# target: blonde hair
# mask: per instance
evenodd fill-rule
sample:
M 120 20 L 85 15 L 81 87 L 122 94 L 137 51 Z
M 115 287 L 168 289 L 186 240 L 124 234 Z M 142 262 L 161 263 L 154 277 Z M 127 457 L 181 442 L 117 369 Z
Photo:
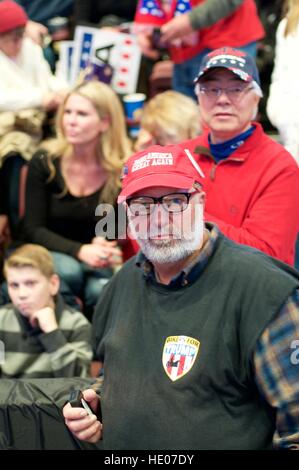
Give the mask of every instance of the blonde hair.
M 120 180 L 120 176 L 123 163 L 132 153 L 131 145 L 126 133 L 126 124 L 123 109 L 119 99 L 115 92 L 107 84 L 97 81 L 88 81 L 77 86 L 67 94 L 59 108 L 56 119 L 56 129 L 57 137 L 48 141 L 43 143 L 42 147 L 49 152 L 48 161 L 50 172 L 50 176 L 48 182 L 53 180 L 56 171 L 53 163 L 54 159 L 62 157 L 65 155 L 70 155 L 72 151 L 72 145 L 69 144 L 64 134 L 62 121 L 67 100 L 72 94 L 77 94 L 89 100 L 96 110 L 101 119 L 107 119 L 109 123 L 107 130 L 102 133 L 99 137 L 97 152 L 97 157 L 107 175 L 107 179 L 101 192 L 101 201 L 107 203 L 114 204 L 121 185 Z M 64 194 L 68 188 L 65 188 Z
M 299 0 L 286 0 L 284 6 L 285 10 L 284 11 L 287 20 L 285 29 L 284 34 L 285 37 L 294 32 L 296 29 L 298 25 L 299 21 Z
M 151 99 L 145 106 L 141 118 L 141 127 L 153 133 L 159 129 L 168 134 L 169 135 L 178 136 L 178 141 L 183 140 L 197 136 L 200 132 L 200 121 L 199 108 L 194 100 L 176 91 L 169 90 L 158 94 Z
M 45 248 L 39 245 L 33 244 L 25 244 L 14 251 L 7 259 L 4 263 L 4 270 L 3 268 L 5 279 L 7 276 L 7 270 L 10 268 L 18 268 L 29 267 L 34 268 L 40 271 L 42 275 L 49 279 L 55 272 L 53 259 L 49 251 Z

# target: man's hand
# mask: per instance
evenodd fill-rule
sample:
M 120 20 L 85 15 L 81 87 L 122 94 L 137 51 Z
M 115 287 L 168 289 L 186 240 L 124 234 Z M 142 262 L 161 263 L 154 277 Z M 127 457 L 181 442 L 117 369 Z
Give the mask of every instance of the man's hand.
M 144 31 L 146 32 L 141 32 L 137 34 L 137 39 L 139 46 L 141 49 L 143 55 L 153 60 L 158 60 L 160 56 L 160 52 L 153 48 L 152 43 L 152 32 L 148 31 Z
M 85 409 L 77 407 L 71 407 L 70 403 L 69 403 L 63 407 L 63 415 L 65 419 L 65 423 L 68 428 L 77 439 L 92 443 L 98 442 L 102 436 L 102 424 L 97 418 L 96 414 L 89 415 Z M 100 399 L 94 390 L 89 389 L 82 392 L 85 400 L 89 405 L 92 410 L 96 413 L 100 403 Z
M 45 26 L 40 23 L 39 23 L 29 20 L 26 25 L 25 32 L 26 36 L 30 37 L 34 42 L 41 46 L 43 46 L 43 41 L 44 37 L 48 34 L 48 30 Z
M 59 328 L 58 327 L 58 326 L 54 310 L 50 307 L 46 307 L 44 308 L 39 310 L 33 314 L 30 318 L 30 322 L 32 326 L 39 326 L 41 330 L 45 333 L 49 333 Z
M 161 41 L 166 43 L 170 43 L 177 39 L 183 38 L 193 32 L 194 32 L 191 25 L 189 14 L 185 13 L 177 16 L 172 19 L 161 27 Z

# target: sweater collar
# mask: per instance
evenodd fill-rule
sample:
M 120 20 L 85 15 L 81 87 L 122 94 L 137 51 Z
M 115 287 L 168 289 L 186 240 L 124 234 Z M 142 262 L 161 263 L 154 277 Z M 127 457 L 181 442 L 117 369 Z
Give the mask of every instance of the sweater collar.
M 250 155 L 252 148 L 255 148 L 261 137 L 263 133 L 263 129 L 260 123 L 254 121 L 252 124 L 254 130 L 250 136 L 245 140 L 244 144 L 239 147 L 237 151 L 238 155 L 237 156 L 237 161 L 245 161 Z M 205 155 L 207 158 L 214 159 L 213 155 L 207 152 L 203 152 L 200 150 L 204 147 L 210 150 L 209 137 L 209 131 L 207 128 L 202 135 L 194 139 L 194 153 L 200 155 Z M 234 155 L 231 155 L 230 160 L 234 159 Z M 197 139 L 198 141 L 200 145 L 197 145 Z
M 227 158 L 236 150 L 239 149 L 252 134 L 254 131 L 254 126 L 252 125 L 248 130 L 231 139 L 228 140 L 221 143 L 216 144 L 212 144 L 210 134 L 208 137 L 210 150 L 215 160 L 218 162 Z

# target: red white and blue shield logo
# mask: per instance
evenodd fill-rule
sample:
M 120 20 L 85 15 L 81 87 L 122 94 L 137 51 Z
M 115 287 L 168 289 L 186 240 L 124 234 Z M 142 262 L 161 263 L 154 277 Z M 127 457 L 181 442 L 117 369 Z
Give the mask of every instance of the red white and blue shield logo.
M 194 363 L 200 348 L 200 343 L 197 339 L 186 336 L 170 336 L 166 338 L 163 350 L 162 359 L 163 366 L 166 373 L 171 380 L 174 381 L 182 377 L 190 371 Z

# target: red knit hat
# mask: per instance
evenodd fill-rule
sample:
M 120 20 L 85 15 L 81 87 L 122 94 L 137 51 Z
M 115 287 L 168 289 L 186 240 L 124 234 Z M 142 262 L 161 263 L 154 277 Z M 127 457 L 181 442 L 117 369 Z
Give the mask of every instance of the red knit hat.
M 25 26 L 28 20 L 28 16 L 22 7 L 13 1 L 5 0 L 0 2 L 0 34 Z

